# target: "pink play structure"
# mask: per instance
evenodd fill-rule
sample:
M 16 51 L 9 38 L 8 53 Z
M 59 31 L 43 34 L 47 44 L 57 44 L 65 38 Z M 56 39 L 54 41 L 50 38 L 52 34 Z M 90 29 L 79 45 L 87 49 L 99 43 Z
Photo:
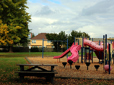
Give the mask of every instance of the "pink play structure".
M 98 51 L 103 51 L 103 45 L 99 45 L 94 42 L 90 41 L 91 40 L 84 39 L 84 46 L 88 46 L 92 48 L 93 49 L 97 50 Z
M 54 56 L 53 59 L 56 59 L 61 58 L 68 54 L 70 52 L 73 54 L 69 57 L 68 57 L 67 61 L 72 60 L 70 61 L 76 62 L 78 60 L 79 56 L 78 52 L 81 48 L 81 45 L 78 45 L 77 42 L 75 46 L 73 42 L 72 46 L 59 56 Z
M 71 60 L 71 61 L 76 62 L 78 60 L 79 56 L 78 52 L 81 48 L 81 45 L 78 45 L 77 42 L 75 46 L 74 43 L 73 43 L 71 47 L 64 52 L 59 56 L 54 56 L 53 59 L 58 59 L 63 57 L 69 53 L 70 52 L 73 54 L 71 56 L 67 58 L 67 62 Z M 91 47 L 94 51 L 95 49 L 95 52 L 97 56 L 98 59 L 102 59 L 103 45 L 102 41 L 99 46 L 97 42 L 93 42 L 89 40 L 85 39 L 84 40 L 83 44 L 84 46 L 88 46 Z M 114 46 L 114 41 L 113 43 L 113 48 Z M 99 55 L 99 50 L 101 52 Z M 107 48 L 108 48 L 108 44 L 107 43 Z M 108 49 L 107 49 L 107 50 L 108 50 Z
M 104 68 L 106 71 L 109 71 L 109 65 L 105 65 Z M 110 70 L 111 72 L 112 68 L 110 65 Z
M 69 48 L 59 56 L 54 56 L 53 59 L 56 59 L 61 58 L 68 54 L 70 51 L 71 47 Z M 75 43 L 71 44 L 74 45 L 74 44 Z
M 78 52 L 81 48 L 81 45 L 72 45 L 70 49 L 70 51 L 72 54 L 69 58 L 68 56 L 67 62 L 71 60 L 71 61 L 76 62 L 78 60 L 79 56 Z

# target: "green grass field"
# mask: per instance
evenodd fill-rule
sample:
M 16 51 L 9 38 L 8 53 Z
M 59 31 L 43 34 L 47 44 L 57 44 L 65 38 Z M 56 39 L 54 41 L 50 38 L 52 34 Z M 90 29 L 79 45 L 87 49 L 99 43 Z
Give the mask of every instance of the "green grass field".
M 9 85 L 9 84 L 14 82 L 15 83 L 16 83 L 16 79 L 18 79 L 18 75 L 14 72 L 17 70 L 19 70 L 19 67 L 15 65 L 18 64 L 26 64 L 26 59 L 25 61 L 24 57 L 14 57 L 16 58 L 12 57 L 8 57 L 10 58 L 4 57 L 0 57 L 0 85 L 5 83 L 5 84 Z
M 30 52 L 30 55 L 29 52 L 20 52 L 10 53 L 0 52 L 0 56 L 5 57 L 19 57 L 32 56 L 42 56 L 42 52 Z M 51 57 L 55 56 L 58 56 L 62 54 L 64 52 L 45 52 L 44 51 L 43 56 L 50 56 L 48 57 L 53 56 Z M 71 53 L 69 51 L 68 56 L 71 56 Z M 96 56 L 94 52 L 93 55 L 94 56 Z M 81 53 L 78 54 L 81 55 Z M 83 54 L 84 54 L 84 53 L 83 52 Z

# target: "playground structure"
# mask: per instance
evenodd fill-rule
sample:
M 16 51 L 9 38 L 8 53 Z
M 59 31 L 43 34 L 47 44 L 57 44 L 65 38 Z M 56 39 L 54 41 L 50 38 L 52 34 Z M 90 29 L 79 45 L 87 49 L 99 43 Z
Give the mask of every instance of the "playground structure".
M 56 59 L 64 57 L 65 55 L 71 51 L 72 55 L 71 56 L 67 58 L 67 62 L 72 61 L 72 62 L 76 62 L 78 59 L 78 64 L 79 62 L 79 56 L 78 52 L 81 48 L 81 63 L 85 62 L 86 64 L 86 60 L 89 60 L 89 64 L 91 59 L 93 64 L 93 53 L 94 51 L 96 55 L 99 60 L 99 64 L 100 62 L 101 64 L 104 63 L 104 66 L 103 67 L 108 64 L 109 64 L 109 69 L 108 67 L 109 71 L 109 75 L 110 73 L 110 61 L 112 61 L 112 53 L 114 46 L 114 41 L 113 43 L 111 39 L 110 38 L 111 42 L 112 43 L 107 43 L 107 35 L 103 35 L 103 40 L 101 43 L 100 40 L 98 45 L 95 41 L 94 43 L 92 39 L 92 42 L 89 38 L 89 40 L 86 38 L 81 37 L 83 38 L 74 38 L 74 42 L 73 45 L 62 54 L 59 56 L 55 56 L 52 58 Z M 83 53 L 85 53 L 85 56 L 83 56 Z M 89 52 L 90 53 L 87 53 L 87 49 Z M 101 63 L 100 61 L 101 59 L 102 61 Z M 74 50 L 73 48 L 74 46 Z

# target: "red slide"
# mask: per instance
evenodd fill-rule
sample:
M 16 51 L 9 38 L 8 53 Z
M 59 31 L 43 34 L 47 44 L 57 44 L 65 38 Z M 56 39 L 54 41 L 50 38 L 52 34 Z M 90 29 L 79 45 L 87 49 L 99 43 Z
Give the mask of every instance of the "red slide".
M 103 45 L 99 45 L 94 42 L 90 41 L 91 40 L 84 39 L 84 46 L 88 46 L 98 51 L 103 51 Z
M 99 45 L 94 42 L 90 41 L 91 40 L 84 39 L 84 46 L 89 46 L 95 50 L 95 54 L 96 54 L 98 59 L 102 59 L 103 51 L 103 45 Z M 103 56 L 103 58 L 104 58 L 104 57 Z
M 60 55 L 58 56 L 54 56 L 53 59 L 56 59 L 61 58 L 68 54 L 70 51 L 71 47 L 69 48 L 64 52 Z M 74 45 L 74 44 L 75 43 L 71 44 Z
M 72 45 L 70 51 L 72 54 L 71 56 L 67 58 L 67 62 L 71 61 L 75 62 L 79 59 L 79 55 L 78 52 L 81 48 L 81 45 Z

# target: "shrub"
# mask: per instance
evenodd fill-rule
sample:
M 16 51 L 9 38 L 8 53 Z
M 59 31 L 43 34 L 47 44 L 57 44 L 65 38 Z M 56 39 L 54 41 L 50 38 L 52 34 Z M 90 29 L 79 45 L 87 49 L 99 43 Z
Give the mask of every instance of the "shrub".
M 39 51 L 38 47 L 31 47 L 31 52 L 39 52 Z

